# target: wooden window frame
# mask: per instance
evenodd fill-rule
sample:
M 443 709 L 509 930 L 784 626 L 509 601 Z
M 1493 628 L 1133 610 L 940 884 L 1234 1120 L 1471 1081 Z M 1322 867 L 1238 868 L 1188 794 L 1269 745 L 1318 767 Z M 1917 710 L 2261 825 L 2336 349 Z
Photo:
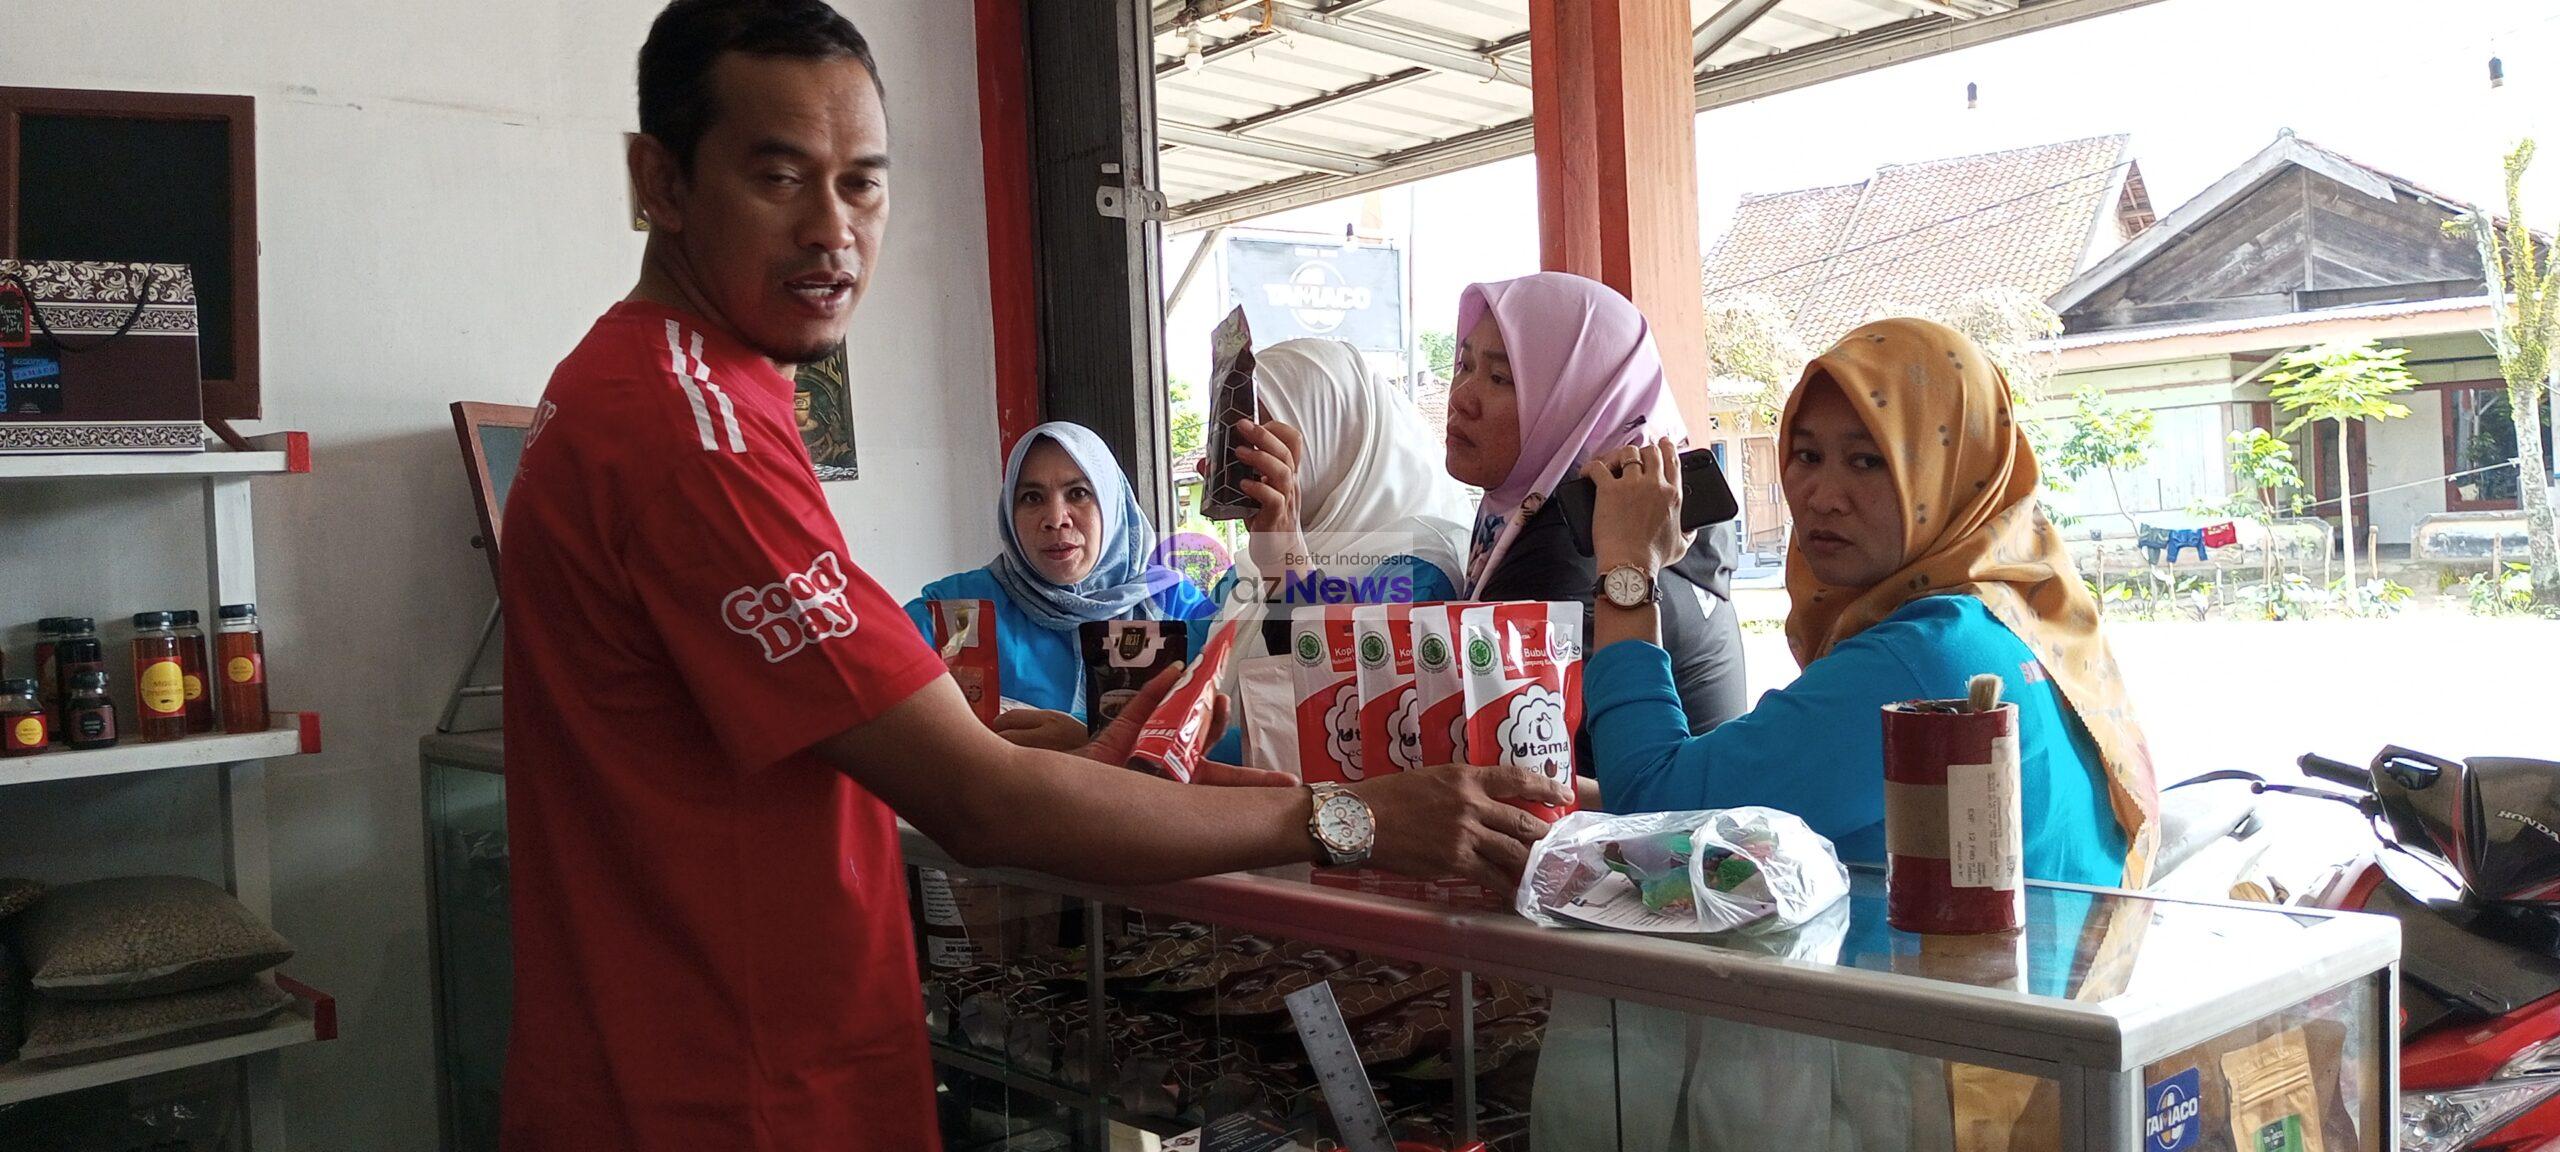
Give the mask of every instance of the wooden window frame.
M 20 124 L 27 114 L 175 121 L 219 121 L 228 125 L 231 191 L 230 252 L 233 276 L 232 324 L 233 370 L 231 377 L 203 379 L 204 414 L 209 421 L 257 419 L 261 415 L 257 219 L 254 99 L 250 96 L 35 88 L 0 86 L 0 258 L 16 258 L 19 244 Z
M 2438 393 L 2441 413 L 2442 457 L 2448 478 L 2444 481 L 2446 509 L 2455 512 L 2490 511 L 2514 511 L 2521 508 L 2521 497 L 2510 499 L 2464 499 L 2459 493 L 2458 480 L 2450 475 L 2463 469 L 2457 453 L 2460 446 L 2456 441 L 2456 392 L 2482 391 L 2504 396 L 2508 387 L 2501 378 L 2463 381 L 2451 381 L 2427 385 L 2425 390 Z M 2519 485 L 2525 481 L 2519 476 Z

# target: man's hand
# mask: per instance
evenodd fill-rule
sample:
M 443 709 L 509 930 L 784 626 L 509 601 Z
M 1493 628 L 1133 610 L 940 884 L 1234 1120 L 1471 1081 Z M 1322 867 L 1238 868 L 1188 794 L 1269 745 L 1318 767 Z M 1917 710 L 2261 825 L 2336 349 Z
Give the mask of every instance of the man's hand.
M 1549 824 L 1503 800 L 1562 805 L 1573 801 L 1573 792 L 1534 771 L 1522 768 L 1445 765 L 1374 778 L 1349 789 L 1370 806 L 1377 831 L 1371 862 L 1383 868 L 1421 878 L 1461 876 L 1503 893 L 1515 889 L 1527 862 L 1529 847 L 1548 832 Z
M 1016 746 L 1062 752 L 1076 752 L 1088 743 L 1091 737 L 1086 724 L 1067 713 L 1043 709 L 1021 708 L 998 715 L 990 726 L 994 732 Z

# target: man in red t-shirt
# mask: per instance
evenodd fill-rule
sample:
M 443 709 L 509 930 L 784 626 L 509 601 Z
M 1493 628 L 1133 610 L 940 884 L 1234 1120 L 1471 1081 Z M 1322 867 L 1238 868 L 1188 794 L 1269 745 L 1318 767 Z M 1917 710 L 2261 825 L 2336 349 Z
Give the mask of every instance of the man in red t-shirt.
M 933 1095 L 892 807 L 959 857 L 1109 882 L 1140 882 L 1302 861 L 1370 861 L 1419 874 L 1514 879 L 1544 825 L 1501 798 L 1565 799 L 1530 772 L 1446 767 L 1337 788 L 1181 786 L 1120 767 L 1146 696 L 1083 757 L 1014 747 L 979 724 L 933 651 L 848 552 L 800 440 L 784 371 L 837 345 L 874 267 L 887 212 L 888 139 L 877 67 L 859 34 L 821 0 L 677 0 L 658 17 L 640 59 L 640 127 L 628 160 L 652 227 L 640 280 L 555 370 L 510 493 L 501 583 L 509 617 L 506 702 L 516 993 L 501 1126 L 507 1150 L 917 1150 L 935 1145 Z M 1267 783 L 1240 769 L 1217 769 L 1209 783 Z

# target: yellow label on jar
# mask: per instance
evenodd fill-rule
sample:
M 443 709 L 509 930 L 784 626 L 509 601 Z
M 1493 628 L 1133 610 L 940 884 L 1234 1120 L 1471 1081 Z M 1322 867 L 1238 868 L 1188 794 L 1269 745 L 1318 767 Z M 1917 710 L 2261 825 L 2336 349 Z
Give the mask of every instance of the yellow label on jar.
M 226 665 L 226 674 L 231 682 L 243 684 L 252 682 L 257 677 L 257 665 L 249 656 L 233 657 Z
M 184 676 L 179 666 L 174 660 L 155 661 L 143 669 L 137 681 L 137 699 L 146 713 L 161 715 L 182 713 L 185 700 Z
M 29 716 L 18 721 L 15 727 L 15 735 L 18 745 L 30 747 L 44 745 L 47 741 L 47 734 L 44 722 L 37 717 Z
M 185 675 L 184 680 L 184 695 L 187 702 L 192 703 L 202 698 L 204 691 L 204 684 L 200 677 L 193 675 Z

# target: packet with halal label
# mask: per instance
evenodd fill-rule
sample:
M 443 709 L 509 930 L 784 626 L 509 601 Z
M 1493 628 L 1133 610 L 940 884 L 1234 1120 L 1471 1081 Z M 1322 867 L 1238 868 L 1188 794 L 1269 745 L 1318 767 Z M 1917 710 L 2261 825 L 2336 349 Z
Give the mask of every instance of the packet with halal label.
M 931 639 L 980 722 L 991 724 L 1000 712 L 1002 702 L 995 613 L 991 600 L 934 600 L 928 602 L 934 633 Z
M 1079 628 L 1086 677 L 1085 708 L 1089 731 L 1097 736 L 1159 672 L 1182 659 L 1186 650 L 1187 626 L 1181 621 L 1113 620 L 1082 623 Z
M 1414 643 L 1414 667 L 1418 729 L 1417 759 L 1424 766 L 1467 762 L 1466 723 L 1463 674 L 1454 624 L 1461 609 L 1477 606 L 1463 603 L 1435 603 L 1416 606 L 1409 616 Z
M 1465 608 L 1458 612 L 1458 638 L 1462 656 L 1469 763 L 1528 767 L 1569 788 L 1574 784 L 1574 745 L 1581 718 L 1582 605 L 1570 602 L 1516 602 Z M 1511 802 L 1550 823 L 1575 810 L 1575 804 L 1548 805 Z
M 1355 675 L 1360 697 L 1361 744 L 1367 777 L 1418 769 L 1425 763 L 1421 758 L 1420 723 L 1413 655 L 1412 606 L 1407 604 L 1355 605 L 1353 615 L 1357 670 Z
M 2234 1146 L 2253 1152 L 2326 1152 L 2319 1087 L 2303 1028 L 2292 1028 L 2220 1058 L 2229 1093 L 2229 1119 Z
M 1299 754 L 1299 777 L 1307 783 L 1362 781 L 1366 774 L 1360 719 L 1361 701 L 1358 684 L 1352 605 L 1302 606 L 1292 611 L 1292 656 L 1294 664 L 1295 724 Z
M 1211 334 L 1213 359 L 1210 412 L 1206 431 L 1209 468 L 1201 500 L 1201 515 L 1210 520 L 1243 520 L 1260 511 L 1260 503 L 1245 493 L 1240 484 L 1259 477 L 1259 473 L 1236 457 L 1233 426 L 1237 420 L 1260 420 L 1251 332 L 1244 309 L 1239 305 Z
M 1185 784 L 1196 778 L 1210 743 L 1217 735 L 1209 730 L 1218 695 L 1216 685 L 1223 678 L 1234 640 L 1236 625 L 1231 621 L 1217 628 L 1196 658 L 1145 721 L 1130 754 L 1129 766 Z

